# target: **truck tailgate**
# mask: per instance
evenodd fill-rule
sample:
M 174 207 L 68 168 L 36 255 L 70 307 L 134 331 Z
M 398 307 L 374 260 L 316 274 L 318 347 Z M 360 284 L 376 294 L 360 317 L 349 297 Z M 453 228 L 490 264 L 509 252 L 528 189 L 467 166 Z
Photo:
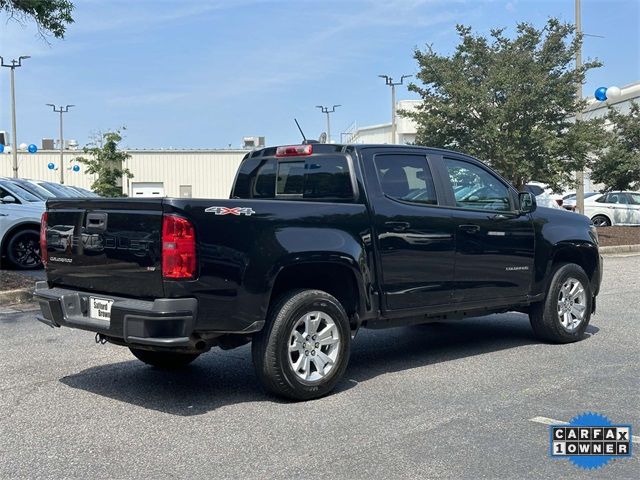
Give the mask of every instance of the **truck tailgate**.
M 144 199 L 122 199 L 50 200 L 47 204 L 47 228 L 46 232 L 48 256 L 47 277 L 52 286 L 70 287 L 107 294 L 142 297 L 159 297 L 163 295 L 163 281 L 161 267 L 162 198 Z

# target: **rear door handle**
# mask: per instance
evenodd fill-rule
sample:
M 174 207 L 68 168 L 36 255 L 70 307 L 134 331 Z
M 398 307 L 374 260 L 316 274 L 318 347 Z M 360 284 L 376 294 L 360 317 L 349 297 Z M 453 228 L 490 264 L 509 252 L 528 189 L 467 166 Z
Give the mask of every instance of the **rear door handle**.
M 406 222 L 385 222 L 385 226 L 389 228 L 394 231 L 399 232 L 407 230 L 410 228 L 410 223 Z
M 459 229 L 468 233 L 472 234 L 479 233 L 480 231 L 480 227 L 479 225 L 471 224 L 463 224 L 458 226 Z

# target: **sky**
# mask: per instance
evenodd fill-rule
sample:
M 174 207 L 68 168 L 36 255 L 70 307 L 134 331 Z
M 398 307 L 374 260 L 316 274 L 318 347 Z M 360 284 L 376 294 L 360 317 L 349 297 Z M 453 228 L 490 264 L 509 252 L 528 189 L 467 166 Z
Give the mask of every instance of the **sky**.
M 385 73 L 395 78 L 418 71 L 412 52 L 429 44 L 440 54 L 450 54 L 457 44 L 456 23 L 470 26 L 478 33 L 487 34 L 491 28 L 504 27 L 513 34 L 517 22 L 526 21 L 541 27 L 550 16 L 574 23 L 574 0 L 343 0 L 339 1 L 273 0 L 75 0 L 74 24 L 70 25 L 64 40 L 40 37 L 34 24 L 22 25 L 0 14 L 0 55 L 6 60 L 23 55 L 31 56 L 16 73 L 18 143 L 40 143 L 42 138 L 58 138 L 58 117 L 45 103 L 76 104 L 65 117 L 65 138 L 74 138 L 83 146 L 95 133 L 125 126 L 124 148 L 215 148 L 240 147 L 243 136 L 265 136 L 269 145 L 296 143 L 300 138 L 293 120 L 297 118 L 308 138 L 317 138 L 326 128 L 326 117 L 314 106 L 342 104 L 332 116 L 332 137 L 334 141 L 355 122 L 359 126 L 390 122 L 390 90 L 378 76 Z M 598 58 L 605 66 L 589 72 L 584 91 L 589 96 L 598 86 L 623 86 L 640 80 L 640 0 L 582 0 L 582 21 L 585 37 L 583 59 Z M 9 69 L 0 69 L 0 130 L 10 131 Z M 398 100 L 417 98 L 404 87 L 398 87 Z

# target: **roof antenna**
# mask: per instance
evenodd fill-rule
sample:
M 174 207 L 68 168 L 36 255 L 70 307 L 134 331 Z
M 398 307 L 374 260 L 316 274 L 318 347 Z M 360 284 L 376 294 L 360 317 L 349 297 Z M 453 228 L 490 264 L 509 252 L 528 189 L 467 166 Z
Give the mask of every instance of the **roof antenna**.
M 303 143 L 306 143 L 307 141 L 307 140 L 296 118 L 294 118 L 295 124 L 296 122 L 297 127 L 301 134 L 303 139 Z

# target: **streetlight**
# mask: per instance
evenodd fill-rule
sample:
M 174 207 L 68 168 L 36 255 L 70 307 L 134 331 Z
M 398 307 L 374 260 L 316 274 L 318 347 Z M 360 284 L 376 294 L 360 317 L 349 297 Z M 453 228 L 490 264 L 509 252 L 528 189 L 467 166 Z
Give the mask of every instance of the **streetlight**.
M 4 58 L 0 55 L 0 66 L 9 68 L 11 69 L 10 80 L 10 85 L 12 108 L 12 125 L 13 135 L 12 160 L 13 174 L 14 178 L 18 178 L 18 170 L 17 151 L 18 147 L 16 127 L 16 112 L 15 89 L 15 69 L 22 66 L 22 61 L 31 57 L 29 56 L 20 56 L 17 60 L 13 59 L 10 63 L 5 63 Z
M 394 82 L 392 77 L 385 75 L 377 75 L 381 78 L 385 78 L 385 84 L 391 87 L 391 100 L 392 104 L 391 121 L 391 144 L 395 144 L 397 142 L 396 137 L 396 132 L 397 128 L 396 123 L 396 98 L 395 87 L 399 85 L 403 85 L 404 78 L 412 77 L 414 75 L 402 75 L 399 82 Z
M 576 207 L 579 213 L 584 214 L 584 169 L 580 169 L 577 173 L 576 205 Z M 582 33 L 581 20 L 581 5 L 580 0 L 575 0 L 575 16 L 576 36 L 580 36 Z M 582 49 L 581 44 L 576 51 L 576 70 L 579 70 L 582 66 Z M 578 81 L 576 94 L 578 101 L 582 101 L 583 94 L 582 87 L 582 83 Z M 582 114 L 581 110 L 576 113 L 576 122 L 581 121 L 582 119 Z
M 47 106 L 51 106 L 53 109 L 53 111 L 60 114 L 59 128 L 60 153 L 60 183 L 64 185 L 64 151 L 63 128 L 63 114 L 68 112 L 70 108 L 76 105 L 71 105 L 61 106 L 57 108 L 54 104 L 46 104 Z
M 326 114 L 327 120 L 327 143 L 331 143 L 330 121 L 330 113 L 334 113 L 336 108 L 342 106 L 339 104 L 335 105 L 334 104 L 330 110 L 327 106 L 318 105 L 315 107 L 321 109 L 322 113 Z

